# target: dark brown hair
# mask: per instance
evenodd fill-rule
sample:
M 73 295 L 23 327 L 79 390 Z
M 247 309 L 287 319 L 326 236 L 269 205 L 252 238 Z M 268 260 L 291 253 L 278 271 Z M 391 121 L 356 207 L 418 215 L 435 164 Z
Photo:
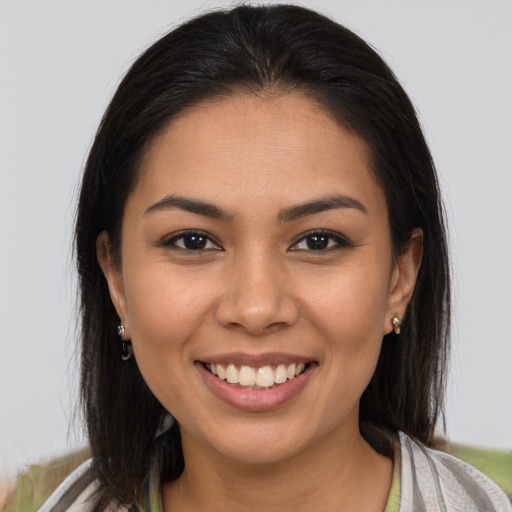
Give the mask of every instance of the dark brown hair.
M 136 183 L 139 164 L 154 136 L 179 113 L 202 100 L 243 91 L 249 93 L 298 90 L 324 107 L 336 119 L 364 139 L 371 151 L 374 173 L 387 198 L 393 249 L 397 256 L 407 247 L 413 227 L 424 231 L 424 252 L 415 290 L 403 322 L 402 335 L 386 335 L 376 371 L 361 399 L 360 412 L 362 432 L 370 425 L 393 431 L 401 430 L 429 445 L 442 410 L 448 351 L 450 310 L 449 268 L 443 214 L 434 166 L 411 102 L 386 64 L 369 45 L 348 29 L 313 11 L 293 6 L 239 7 L 232 10 L 208 13 L 183 24 L 157 41 L 138 58 L 121 82 L 103 118 L 87 160 L 80 195 L 76 225 L 76 250 L 80 283 L 82 355 L 81 390 L 92 453 L 99 480 L 97 510 L 112 500 L 132 506 L 141 501 L 148 484 L 147 476 L 156 433 L 166 412 L 147 387 L 133 359 L 123 363 L 116 331 L 118 320 L 96 257 L 96 237 L 105 229 L 109 234 L 118 263 L 123 211 L 126 198 Z M 161 463 L 162 478 L 177 478 L 184 468 L 178 426 L 159 438 L 164 459 Z

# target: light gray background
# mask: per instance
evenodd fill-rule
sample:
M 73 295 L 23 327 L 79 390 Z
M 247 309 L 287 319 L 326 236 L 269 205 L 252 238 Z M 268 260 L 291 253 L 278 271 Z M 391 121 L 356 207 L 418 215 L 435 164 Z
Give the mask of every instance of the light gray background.
M 174 25 L 206 9 L 233 4 L 227 1 L 36 1 L 0 1 L 0 474 L 84 443 L 79 419 L 73 420 L 77 381 L 74 316 L 75 282 L 71 246 L 71 234 L 78 177 L 98 122 L 121 76 L 140 51 Z M 512 246 L 512 0 L 450 0 L 352 1 L 320 0 L 302 2 L 337 19 L 374 45 L 394 70 L 417 106 L 439 170 L 448 212 L 453 256 L 455 303 L 454 349 L 447 410 L 448 436 L 455 441 L 512 449 L 512 339 L 510 326 L 512 311 L 512 274 L 510 260 Z

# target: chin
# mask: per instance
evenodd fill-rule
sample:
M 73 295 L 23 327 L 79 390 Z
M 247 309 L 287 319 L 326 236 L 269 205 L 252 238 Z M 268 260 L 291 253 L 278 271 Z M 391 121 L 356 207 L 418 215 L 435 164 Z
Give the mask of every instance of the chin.
M 249 442 L 240 441 L 225 443 L 229 446 L 219 446 L 222 451 L 222 455 L 235 463 L 246 466 L 275 465 L 290 459 L 298 455 L 304 449 L 296 442 L 295 438 L 286 437 L 282 435 L 270 436 L 262 438 L 252 435 Z
M 198 438 L 202 438 L 200 443 L 205 449 L 233 462 L 238 465 L 251 466 L 274 464 L 290 459 L 302 452 L 306 446 L 308 437 L 300 427 L 296 424 L 297 429 L 290 429 L 290 422 L 285 426 L 279 421 L 269 421 L 269 417 L 261 422 L 250 417 L 247 422 L 241 422 L 236 425 L 224 426 L 219 424 L 205 432 L 196 432 L 195 435 L 182 429 L 182 438 L 185 450 L 189 440 L 191 445 L 196 445 Z M 191 436 L 196 439 L 188 438 Z

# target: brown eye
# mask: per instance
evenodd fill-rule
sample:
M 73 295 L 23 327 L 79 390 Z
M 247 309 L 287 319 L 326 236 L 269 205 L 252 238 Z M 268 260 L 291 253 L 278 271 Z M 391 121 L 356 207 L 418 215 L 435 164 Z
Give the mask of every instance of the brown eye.
M 330 232 L 318 231 L 313 231 L 306 234 L 293 245 L 289 250 L 298 251 L 325 251 L 333 249 L 354 247 L 352 243 L 340 234 Z
M 313 250 L 320 250 L 328 248 L 329 246 L 330 237 L 326 235 L 322 234 L 318 234 L 314 235 L 311 235 L 305 238 L 308 249 Z
M 207 237 L 202 235 L 194 234 L 186 235 L 182 237 L 184 249 L 185 248 L 188 250 L 201 250 L 205 249 L 208 241 Z
M 191 251 L 222 250 L 206 233 L 190 231 L 191 232 L 183 232 L 165 241 L 164 245 L 181 249 Z

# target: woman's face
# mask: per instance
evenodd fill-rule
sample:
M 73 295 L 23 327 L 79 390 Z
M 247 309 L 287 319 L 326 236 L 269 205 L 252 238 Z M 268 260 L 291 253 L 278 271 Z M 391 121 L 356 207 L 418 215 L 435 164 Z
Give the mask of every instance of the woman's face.
M 140 177 L 126 204 L 122 228 L 122 268 L 115 268 L 108 254 L 106 234 L 99 236 L 98 253 L 115 305 L 133 345 L 137 364 L 152 392 L 180 424 L 185 453 L 198 448 L 241 461 L 276 462 L 345 436 L 347 440 L 358 434 L 358 404 L 375 369 L 384 335 L 391 331 L 393 315 L 403 316 L 414 284 L 419 258 L 414 250 L 393 261 L 385 196 L 371 173 L 367 147 L 361 139 L 341 127 L 316 104 L 297 93 L 264 97 L 241 95 L 202 103 L 180 115 L 155 139 L 141 166 Z

